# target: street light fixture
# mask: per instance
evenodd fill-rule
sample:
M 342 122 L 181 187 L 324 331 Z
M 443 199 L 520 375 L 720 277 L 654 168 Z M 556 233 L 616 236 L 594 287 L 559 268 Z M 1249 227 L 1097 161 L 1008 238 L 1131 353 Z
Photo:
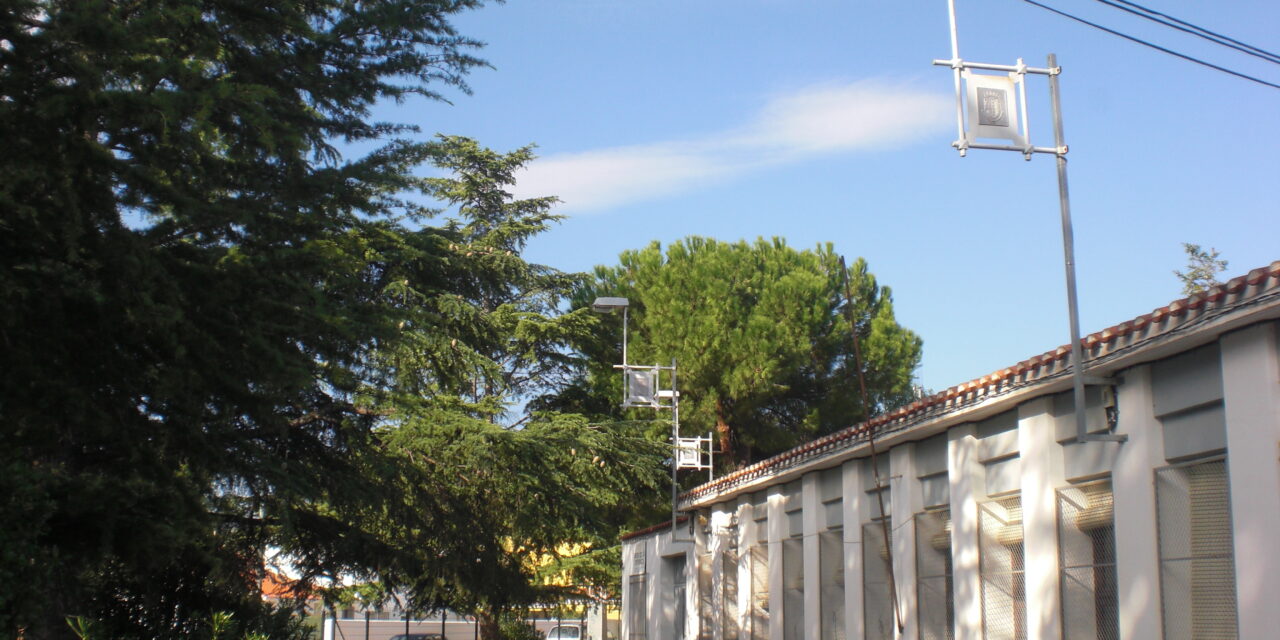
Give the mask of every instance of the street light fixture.
M 669 408 L 672 412 L 672 497 L 672 531 L 676 530 L 678 490 L 677 470 L 682 468 L 705 469 L 712 474 L 711 445 L 710 433 L 706 438 L 681 438 L 679 434 L 679 394 L 676 384 L 677 365 L 674 358 L 670 367 L 657 365 L 649 366 L 629 365 L 627 349 L 628 317 L 629 302 L 627 298 L 617 297 L 597 297 L 590 306 L 596 313 L 612 313 L 619 309 L 623 311 L 623 364 L 613 366 L 623 370 L 623 408 L 645 407 L 660 410 Z M 661 389 L 661 371 L 669 371 L 671 389 Z M 706 443 L 708 457 L 704 462 L 701 447 Z
M 598 297 L 592 304 L 592 310 L 601 313 L 610 313 L 618 309 L 626 310 L 629 306 L 629 302 L 627 298 L 619 297 Z
M 627 349 L 628 317 L 629 299 L 622 297 L 597 297 L 593 302 L 591 307 L 594 312 L 606 314 L 615 312 L 616 310 L 621 309 L 623 314 L 623 366 L 626 367 L 627 363 Z

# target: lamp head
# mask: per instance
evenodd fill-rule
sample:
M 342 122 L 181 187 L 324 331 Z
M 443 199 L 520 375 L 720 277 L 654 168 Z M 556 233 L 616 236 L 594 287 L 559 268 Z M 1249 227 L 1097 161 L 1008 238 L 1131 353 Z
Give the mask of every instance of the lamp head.
M 617 297 L 600 297 L 595 299 L 591 306 L 593 311 L 600 313 L 611 313 L 619 309 L 625 309 L 629 306 L 629 302 L 627 298 Z

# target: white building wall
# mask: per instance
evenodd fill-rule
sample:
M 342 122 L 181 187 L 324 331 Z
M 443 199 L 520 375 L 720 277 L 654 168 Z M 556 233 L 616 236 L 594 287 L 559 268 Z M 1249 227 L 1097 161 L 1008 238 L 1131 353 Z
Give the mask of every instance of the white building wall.
M 687 640 L 708 639 L 712 634 L 712 621 L 703 619 L 703 595 L 703 589 L 710 591 L 710 585 L 703 585 L 703 571 L 709 576 L 712 569 L 716 564 L 716 557 L 702 552 L 712 547 L 713 531 L 710 521 L 710 513 L 690 513 L 689 517 L 694 521 L 694 548 L 689 550 L 689 571 L 687 571 L 687 592 L 689 596 L 689 634 L 685 636 Z
M 863 561 L 861 524 L 865 517 L 866 501 L 859 460 L 848 460 L 842 466 L 842 475 L 844 519 L 843 528 L 845 555 L 844 559 L 845 611 L 846 639 L 851 640 L 860 640 L 864 637 L 862 567 Z
M 1113 487 L 1120 635 L 1123 640 L 1160 640 L 1161 634 L 1160 570 L 1157 544 L 1158 534 L 1153 470 L 1165 464 L 1162 425 L 1155 416 L 1149 366 L 1143 365 L 1123 372 L 1124 382 L 1117 388 L 1117 402 L 1120 419 L 1118 431 L 1129 438 L 1118 451 L 1112 477 Z
M 770 489 L 768 497 L 768 520 L 769 536 L 768 540 L 769 574 L 769 640 L 783 640 L 784 580 L 783 573 L 784 567 L 782 541 L 788 534 L 785 507 L 785 485 L 776 485 Z
M 889 453 L 890 465 L 891 507 L 893 570 L 897 597 L 899 630 L 896 637 L 902 640 L 917 640 L 918 619 L 915 614 L 917 598 L 916 581 L 915 524 L 915 514 L 923 510 L 923 498 L 916 471 L 913 442 L 892 448 Z
M 721 596 L 724 592 L 724 564 L 721 559 L 724 552 L 732 546 L 730 539 L 737 504 L 722 504 L 714 505 L 710 517 L 711 534 L 709 540 L 711 555 L 711 595 L 714 615 L 712 620 L 707 622 L 709 637 L 715 640 L 723 640 L 724 634 L 722 627 Z
M 980 460 L 978 441 L 975 424 L 966 424 L 948 430 L 948 475 L 950 480 L 952 529 L 954 614 L 957 639 L 982 637 L 981 582 L 979 568 L 979 524 L 978 501 L 986 498 L 985 469 Z
M 1280 449 L 1280 349 L 1277 344 L 1276 323 L 1266 323 L 1226 335 L 1221 340 L 1222 369 L 1228 449 L 1228 466 L 1231 494 L 1240 638 L 1264 638 L 1280 636 L 1280 554 L 1280 465 L 1276 462 Z
M 1118 432 L 1129 437 L 1126 443 L 1060 444 L 1061 431 L 1050 394 L 1017 403 L 1017 431 L 977 438 L 984 427 L 970 423 L 951 426 L 946 432 L 953 556 L 952 571 L 956 638 L 983 637 L 978 504 L 988 499 L 988 465 L 1001 463 L 1016 453 L 1020 466 L 992 479 L 992 487 L 1018 480 L 1023 510 L 1027 629 L 1029 640 L 1063 640 L 1058 545 L 1056 489 L 1109 471 L 1113 488 L 1119 634 L 1123 640 L 1162 640 L 1160 577 L 1154 472 L 1167 464 L 1166 427 L 1156 415 L 1151 366 L 1143 363 L 1115 373 Z M 1232 503 L 1240 638 L 1271 638 L 1280 627 L 1280 609 L 1274 595 L 1280 592 L 1280 375 L 1280 336 L 1275 321 L 1224 334 L 1219 341 Z M 754 508 L 749 493 L 710 508 L 711 535 L 700 537 L 699 544 L 712 546 L 712 601 L 716 612 L 703 635 L 723 639 L 719 613 L 724 579 L 720 553 L 736 530 L 738 557 L 738 624 L 741 639 L 748 638 L 751 609 L 750 549 L 758 539 L 754 509 L 766 510 L 769 588 L 769 640 L 783 640 L 786 623 L 783 541 L 791 537 L 786 491 L 797 477 L 755 490 L 767 492 L 767 500 Z M 914 515 L 924 508 L 913 443 L 906 443 L 879 454 L 889 461 L 895 573 L 904 626 L 899 639 L 917 640 Z M 847 640 L 864 638 L 862 525 L 872 511 L 862 468 L 870 462 L 864 457 L 841 462 L 845 628 Z M 689 615 L 698 614 L 697 556 L 689 542 L 673 541 L 668 529 L 624 545 L 624 581 L 630 573 L 631 545 L 642 545 L 649 559 L 645 608 L 650 640 L 671 640 L 673 627 L 662 588 L 670 583 L 668 555 L 687 553 Z M 821 561 L 819 535 L 827 526 L 818 470 L 799 477 L 803 546 L 804 600 L 802 636 L 806 640 L 821 638 Z M 690 640 L 699 629 L 690 624 Z M 623 615 L 624 639 L 629 620 Z
M 809 473 L 804 476 L 802 481 L 803 523 L 803 570 L 805 601 L 804 608 L 804 640 L 820 640 L 820 578 L 819 535 L 821 528 L 820 521 L 824 514 L 819 494 L 819 473 Z
M 740 637 L 744 640 L 750 639 L 750 622 L 753 603 L 752 604 L 751 546 L 756 544 L 757 536 L 755 514 L 756 507 L 752 504 L 750 495 L 745 495 L 739 498 L 740 530 L 739 548 L 738 619 Z
M 1057 528 L 1056 489 L 1065 484 L 1062 447 L 1056 442 L 1056 423 L 1052 415 L 1053 396 L 1045 396 L 1021 405 L 1018 410 L 1018 446 L 1021 463 L 1021 496 L 1023 512 L 1027 640 L 1061 640 L 1062 632 L 1059 580 L 1059 559 L 1057 545 Z
M 733 510 L 737 518 L 736 540 L 737 562 L 733 569 L 737 575 L 737 589 L 735 600 L 735 608 L 737 616 L 734 620 L 739 640 L 745 640 L 745 622 L 747 614 L 746 604 L 749 598 L 749 573 L 743 557 L 747 554 L 748 534 L 747 528 L 751 528 L 752 519 L 750 512 L 749 497 L 741 496 L 736 501 Z M 726 631 L 722 630 L 722 635 L 719 640 L 724 640 Z

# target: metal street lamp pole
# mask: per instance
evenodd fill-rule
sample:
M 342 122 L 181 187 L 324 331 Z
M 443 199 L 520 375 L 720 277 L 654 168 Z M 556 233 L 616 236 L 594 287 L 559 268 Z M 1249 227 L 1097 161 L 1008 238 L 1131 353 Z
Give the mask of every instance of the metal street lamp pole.
M 677 476 L 679 449 L 679 396 L 677 384 L 677 361 L 673 356 L 671 367 L 671 379 L 673 395 L 672 402 L 672 452 L 671 477 L 672 485 L 671 492 L 672 514 L 671 524 L 673 540 L 675 535 L 678 514 L 677 510 L 678 492 Z
M 1102 441 L 1125 442 L 1126 435 L 1112 433 L 1090 434 L 1087 427 L 1084 363 L 1084 356 L 1080 336 L 1073 230 L 1068 189 L 1066 156 L 1068 149 L 1064 138 L 1058 76 L 1061 72 L 1054 53 L 1048 55 L 1047 68 L 1029 68 L 1019 58 L 1016 66 L 988 64 L 964 61 L 959 56 L 955 6 L 955 0 L 948 0 L 952 58 L 948 60 L 933 60 L 934 65 L 951 67 L 955 78 L 958 138 L 954 145 L 963 157 L 970 148 L 1014 151 L 1023 153 L 1027 161 L 1036 153 L 1052 153 L 1056 158 L 1069 316 L 1072 382 L 1077 442 Z M 1026 116 L 1025 74 L 1046 75 L 1049 81 L 1055 144 L 1052 148 L 1034 146 L 1030 140 Z M 1017 121 L 1004 110 L 1013 103 L 1002 98 L 996 99 L 989 97 L 995 94 L 1004 95 L 1000 89 L 980 88 L 976 92 L 986 91 L 990 104 L 974 104 L 974 87 L 991 86 L 999 76 L 970 73 L 971 69 L 1008 72 L 1018 88 L 1022 120 L 1020 132 Z M 966 78 L 970 84 L 969 122 L 974 130 L 966 130 L 962 78 Z M 993 144 L 975 142 L 979 137 L 1005 137 L 1018 144 Z
M 671 454 L 671 474 L 672 534 L 675 535 L 678 515 L 678 469 L 683 468 L 707 469 L 713 473 L 710 459 L 704 466 L 701 460 L 701 438 L 697 439 L 697 459 L 688 464 L 682 462 L 679 417 L 679 398 L 677 368 L 677 360 L 673 357 L 670 367 L 654 366 L 633 366 L 629 364 L 627 350 L 628 314 L 629 300 L 619 297 L 599 297 L 592 303 L 592 310 L 601 313 L 609 313 L 621 309 L 623 313 L 623 364 L 614 366 L 622 369 L 624 378 L 622 408 L 647 407 L 657 410 L 672 409 Z M 663 370 L 670 370 L 670 390 L 661 390 L 660 377 Z M 646 381 L 635 389 L 631 389 L 633 371 L 642 372 L 638 379 Z M 670 398 L 670 404 L 662 404 L 662 398 Z M 709 445 L 711 440 L 709 435 L 706 441 Z

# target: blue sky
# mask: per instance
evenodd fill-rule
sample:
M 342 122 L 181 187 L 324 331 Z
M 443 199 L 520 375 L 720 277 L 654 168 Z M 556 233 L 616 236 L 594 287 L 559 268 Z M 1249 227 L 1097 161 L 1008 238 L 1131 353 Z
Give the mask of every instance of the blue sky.
M 500 151 L 535 142 L 541 157 L 520 180 L 519 195 L 559 195 L 567 220 L 529 246 L 529 259 L 573 272 L 613 263 L 623 250 L 698 234 L 729 241 L 779 235 L 799 249 L 828 241 L 848 257 L 864 256 L 881 283 L 892 288 L 899 322 L 923 336 L 925 357 L 917 376 L 925 387 L 938 390 L 973 379 L 1068 342 L 1056 174 L 1052 157 L 977 150 L 962 159 L 949 145 L 956 138 L 952 73 L 930 61 L 951 56 L 946 0 L 514 0 L 465 15 L 456 22 L 461 32 L 489 43 L 481 54 L 495 67 L 471 75 L 472 95 L 451 94 L 452 104 L 412 102 L 384 109 L 379 118 L 420 124 L 424 131 L 471 136 Z M 1045 55 L 1056 52 L 1060 64 L 1083 332 L 1097 331 L 1181 297 L 1173 270 L 1184 266 L 1183 241 L 1215 247 L 1230 261 L 1229 277 L 1280 259 L 1280 92 L 1146 49 L 1015 0 L 958 0 L 960 55 L 968 61 L 1045 66 Z M 1271 51 L 1280 51 L 1280 3 L 1144 0 L 1147 6 Z M 1088 0 L 1043 0 L 1047 4 L 1192 55 L 1280 83 L 1280 68 L 1147 23 Z M 1048 84 L 1033 76 L 1028 85 L 1032 142 L 1051 147 Z

